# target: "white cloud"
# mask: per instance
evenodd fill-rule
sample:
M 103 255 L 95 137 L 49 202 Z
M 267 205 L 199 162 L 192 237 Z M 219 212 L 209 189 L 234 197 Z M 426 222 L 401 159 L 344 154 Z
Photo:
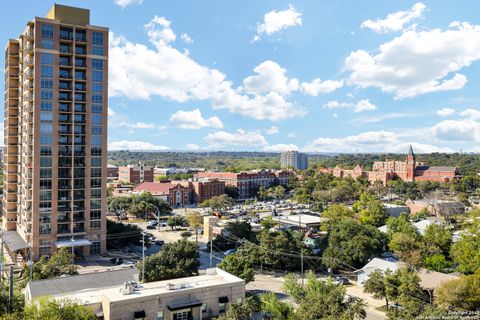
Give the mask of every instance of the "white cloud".
M 144 25 L 148 37 L 150 42 L 159 48 L 161 48 L 176 40 L 176 36 L 172 29 L 170 28 L 171 22 L 164 17 L 160 17 L 155 15 L 153 19 L 148 23 Z
M 130 123 L 125 123 L 125 126 L 134 129 L 152 129 L 156 128 L 155 124 L 142 122 L 134 122 L 136 123 L 128 124 Z
M 124 8 L 130 5 L 138 5 L 142 4 L 144 0 L 114 0 L 114 3 L 117 5 L 122 6 L 120 7 Z
M 175 126 L 182 129 L 188 129 L 195 130 L 208 127 L 220 129 L 224 126 L 222 122 L 219 117 L 215 116 L 208 118 L 203 118 L 200 109 L 196 109 L 191 111 L 186 111 L 180 110 L 173 114 L 170 118 L 170 122 Z
M 389 131 L 369 131 L 355 135 L 337 138 L 328 138 L 322 137 L 315 140 L 305 147 L 305 151 L 316 152 L 344 152 L 348 153 L 369 152 L 383 152 L 404 153 L 408 150 L 408 146 L 412 145 L 415 151 L 419 153 L 434 152 L 451 152 L 451 149 L 442 147 L 438 147 L 433 145 L 406 141 L 397 133 Z
M 469 66 L 475 61 L 480 59 L 480 26 L 467 23 L 454 22 L 445 30 L 437 29 L 425 31 L 408 30 L 392 40 L 381 45 L 375 55 L 362 50 L 352 51 L 345 61 L 344 69 L 350 72 L 349 83 L 361 88 L 374 87 L 380 88 L 384 92 L 393 93 L 397 99 L 411 97 L 432 92 L 462 89 L 467 81 L 466 76 L 458 72 L 463 68 Z
M 112 108 L 108 107 L 108 116 L 111 117 L 115 116 L 116 114 L 116 113 Z
M 338 100 L 329 101 L 322 106 L 325 109 L 342 109 L 340 108 L 351 109 L 357 113 L 365 111 L 372 111 L 377 109 L 378 108 L 367 99 L 362 99 L 356 103 L 342 102 L 336 101 Z
M 283 96 L 287 95 L 293 91 L 298 90 L 299 86 L 299 81 L 294 78 L 289 80 L 284 73 L 287 71 L 275 62 L 270 60 L 266 60 L 258 65 L 252 70 L 258 74 L 256 75 L 249 76 L 243 80 L 244 89 L 247 93 L 254 94 L 265 94 L 269 92 L 275 92 Z
M 408 24 L 415 19 L 422 17 L 423 13 L 427 8 L 425 4 L 421 3 L 417 3 L 412 6 L 411 11 L 400 11 L 393 13 L 388 14 L 386 18 L 382 19 L 378 19 L 374 21 L 369 19 L 365 21 L 361 24 L 361 28 L 368 28 L 378 33 L 387 33 L 391 31 L 399 31 L 403 30 L 404 26 Z
M 278 134 L 279 132 L 279 128 L 276 126 L 271 126 L 271 127 L 265 130 L 265 132 L 267 135 L 271 135 Z
M 285 96 L 291 90 L 295 89 L 296 79 L 288 80 L 285 88 L 278 86 L 274 79 L 270 79 L 267 74 L 263 73 L 247 78 L 246 83 L 253 84 L 256 80 L 262 89 L 256 90 L 250 86 L 248 92 L 241 87 L 233 88 L 231 81 L 226 80 L 226 76 L 218 70 L 205 67 L 199 64 L 189 57 L 188 53 L 179 51 L 171 45 L 175 35 L 170 27 L 171 22 L 162 17 L 155 16 L 146 26 L 150 43 L 156 46 L 154 50 L 145 45 L 131 42 L 123 37 L 118 37 L 111 33 L 110 38 L 110 74 L 109 90 L 110 96 L 123 96 L 133 99 L 141 99 L 148 100 L 152 96 L 158 96 L 179 102 L 185 102 L 191 100 L 210 100 L 214 108 L 224 108 L 234 113 L 260 120 L 268 120 L 275 121 L 305 115 L 306 110 L 287 100 Z M 263 72 L 275 67 L 275 62 L 260 64 L 256 70 Z M 265 84 L 256 76 L 265 80 Z M 267 88 L 275 91 L 266 92 Z M 279 67 L 281 72 L 285 71 Z
M 155 145 L 151 143 L 142 141 L 134 141 L 123 140 L 119 141 L 113 141 L 109 142 L 108 147 L 108 149 L 112 151 L 117 150 L 126 150 L 147 151 L 158 151 L 165 150 L 169 149 L 169 148 L 165 146 Z
M 118 113 L 109 107 L 108 110 L 108 115 L 109 119 L 108 123 L 109 127 L 116 128 L 124 128 L 131 129 L 132 132 L 134 132 L 133 129 L 154 129 L 158 127 L 156 125 L 152 123 L 148 123 L 140 121 L 135 122 L 131 122 L 131 119 L 130 119 L 124 115 Z
M 187 144 L 185 147 L 186 150 L 193 151 L 197 151 L 201 149 L 201 147 L 199 145 L 195 144 Z
M 302 25 L 302 16 L 301 12 L 297 11 L 293 6 L 289 5 L 289 9 L 281 11 L 273 10 L 265 14 L 263 23 L 257 25 L 257 33 L 251 41 L 254 42 L 260 40 L 262 35 L 265 34 L 269 36 L 284 29 L 295 26 Z
M 476 121 L 480 120 L 480 110 L 470 108 L 465 110 L 460 113 L 461 116 L 469 118 Z
M 367 99 L 362 99 L 356 104 L 354 108 L 354 112 L 371 111 L 376 110 L 377 108 L 374 104 L 370 103 L 371 102 Z
M 266 140 L 260 133 L 256 132 L 249 132 L 239 129 L 232 133 L 221 131 L 216 132 L 208 134 L 204 139 L 210 146 L 222 147 L 220 146 L 240 146 L 244 147 L 249 146 L 262 146 L 267 144 Z
M 451 108 L 444 108 L 437 110 L 436 114 L 443 117 L 453 115 L 455 112 L 455 110 Z
M 403 113 L 391 112 L 393 113 L 388 113 L 381 115 L 371 116 L 367 116 L 359 117 L 355 119 L 354 120 L 355 123 L 365 124 L 381 122 L 381 121 L 395 119 L 407 117 L 414 115 L 411 113 Z
M 438 123 L 431 128 L 432 133 L 435 138 L 442 141 L 453 142 L 476 142 L 480 141 L 480 124 L 474 120 L 468 119 L 464 119 L 460 120 L 448 120 L 442 121 Z
M 297 145 L 291 144 L 273 144 L 275 145 L 271 145 L 263 147 L 263 151 L 268 152 L 275 152 L 294 151 L 298 151 L 299 149 Z
M 329 93 L 334 91 L 342 87 L 344 83 L 343 80 L 337 81 L 333 80 L 329 80 L 321 81 L 318 77 L 311 82 L 310 83 L 306 82 L 302 82 L 301 86 L 303 90 L 303 92 L 311 96 L 316 96 L 320 94 Z
M 186 43 L 193 43 L 193 39 L 187 34 L 186 33 L 182 33 L 180 36 L 180 39 Z
M 296 138 L 297 137 L 296 133 L 292 132 L 290 133 L 288 133 L 287 136 L 289 138 Z
M 451 153 L 453 149 L 446 147 L 440 147 L 429 144 L 426 144 L 414 142 L 404 142 L 393 145 L 388 145 L 384 148 L 386 152 L 397 153 L 405 153 L 411 145 L 415 153 L 431 153 L 435 152 L 444 153 Z

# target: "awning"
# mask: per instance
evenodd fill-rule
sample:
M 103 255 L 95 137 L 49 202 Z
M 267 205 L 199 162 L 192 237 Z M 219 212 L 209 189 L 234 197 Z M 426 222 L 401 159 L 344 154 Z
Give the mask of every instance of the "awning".
M 146 314 L 144 310 L 140 310 L 142 311 L 138 311 L 134 312 L 134 319 L 142 319 L 146 318 Z
M 167 307 L 170 311 L 174 311 L 187 308 L 190 308 L 202 306 L 202 302 L 200 300 L 194 299 L 188 299 L 190 300 L 186 300 L 170 303 Z
M 19 235 L 17 231 L 4 231 L 3 234 L 3 241 L 11 252 L 14 252 L 28 248 L 28 245 L 24 239 Z
M 69 247 L 84 246 L 88 246 L 92 244 L 91 241 L 90 241 L 86 239 L 73 239 L 75 240 L 58 241 L 56 242 L 56 246 L 57 248 L 64 247 Z
M 219 297 L 219 303 L 227 303 L 229 302 L 229 298 L 226 296 L 222 296 L 224 297 Z

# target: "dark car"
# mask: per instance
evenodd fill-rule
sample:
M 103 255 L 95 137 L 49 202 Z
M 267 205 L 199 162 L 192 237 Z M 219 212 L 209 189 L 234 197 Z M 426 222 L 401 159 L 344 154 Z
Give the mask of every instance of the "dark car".
M 156 225 L 150 224 L 149 224 L 145 227 L 148 229 L 156 229 Z
M 338 277 L 334 277 L 333 282 L 335 284 L 337 284 L 346 285 L 350 283 L 348 279 L 344 277 L 336 276 Z
M 121 258 L 113 258 L 109 259 L 110 262 L 115 265 L 119 265 L 123 263 L 123 259 Z
M 159 246 L 163 246 L 165 243 L 165 241 L 163 240 L 157 240 L 156 239 L 155 244 Z

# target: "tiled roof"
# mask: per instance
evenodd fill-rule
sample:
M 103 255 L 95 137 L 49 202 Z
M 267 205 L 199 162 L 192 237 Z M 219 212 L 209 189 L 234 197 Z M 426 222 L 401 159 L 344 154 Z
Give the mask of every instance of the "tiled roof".
M 438 166 L 417 166 L 416 169 L 419 170 L 427 170 L 433 172 L 456 172 L 457 168 L 456 167 Z

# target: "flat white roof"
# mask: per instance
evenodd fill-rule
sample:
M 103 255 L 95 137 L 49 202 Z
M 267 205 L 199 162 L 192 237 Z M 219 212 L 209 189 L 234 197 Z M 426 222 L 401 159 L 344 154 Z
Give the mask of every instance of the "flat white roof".
M 278 221 L 279 220 L 280 222 L 294 225 L 298 225 L 297 226 L 301 223 L 301 225 L 318 224 L 319 224 L 323 221 L 327 220 L 318 216 L 309 215 L 305 214 L 295 214 L 297 215 L 279 216 L 272 217 L 274 221 Z
M 111 303 L 152 296 L 171 293 L 171 294 L 205 288 L 205 289 L 217 286 L 232 284 L 244 284 L 244 280 L 222 270 L 217 268 L 207 269 L 207 274 L 203 275 L 145 283 L 140 285 L 132 294 L 124 295 L 121 291 L 121 286 L 113 287 L 90 289 L 82 291 L 69 293 L 68 295 L 57 295 L 56 298 L 63 298 L 67 296 L 70 299 L 79 300 L 86 304 L 93 304 L 101 302 L 103 298 Z M 172 285 L 175 289 L 169 289 Z

